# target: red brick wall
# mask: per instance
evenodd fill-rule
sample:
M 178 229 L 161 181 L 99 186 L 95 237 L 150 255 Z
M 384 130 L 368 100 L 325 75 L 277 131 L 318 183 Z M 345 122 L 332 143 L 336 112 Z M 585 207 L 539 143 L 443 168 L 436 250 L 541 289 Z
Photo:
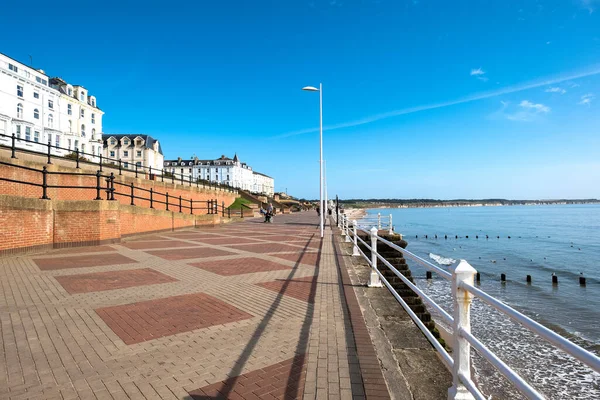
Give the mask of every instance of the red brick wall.
M 51 246 L 53 239 L 53 211 L 41 209 L 17 209 L 0 206 L 0 230 L 2 233 L 0 243 L 0 254 L 8 253 L 9 249 L 36 247 L 46 245 Z
M 83 242 L 89 244 L 94 244 L 113 239 L 118 240 L 121 236 L 121 232 L 119 210 L 93 210 L 85 211 L 57 210 L 54 214 L 54 243 L 58 244 Z

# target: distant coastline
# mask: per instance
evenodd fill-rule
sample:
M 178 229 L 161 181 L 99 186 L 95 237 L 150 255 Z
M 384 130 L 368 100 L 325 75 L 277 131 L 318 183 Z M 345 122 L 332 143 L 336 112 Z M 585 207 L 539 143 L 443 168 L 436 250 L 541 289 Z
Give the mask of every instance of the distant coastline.
M 545 200 L 518 200 L 496 199 L 466 200 L 468 199 L 445 200 L 425 199 L 350 199 L 348 200 L 340 200 L 340 204 L 347 208 L 357 208 L 361 209 L 374 208 L 425 208 L 448 207 L 487 207 L 510 206 L 524 206 L 551 205 L 569 205 L 600 204 L 600 200 L 596 199 L 567 199 Z

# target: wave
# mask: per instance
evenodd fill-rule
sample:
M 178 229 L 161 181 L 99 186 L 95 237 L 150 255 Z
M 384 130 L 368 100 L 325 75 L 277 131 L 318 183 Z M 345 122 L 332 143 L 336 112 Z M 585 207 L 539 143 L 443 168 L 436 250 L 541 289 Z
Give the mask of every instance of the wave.
M 431 253 L 429 253 L 429 257 L 435 261 L 440 265 L 443 265 L 448 266 L 453 264 L 457 261 L 453 259 L 448 257 L 445 257 Z

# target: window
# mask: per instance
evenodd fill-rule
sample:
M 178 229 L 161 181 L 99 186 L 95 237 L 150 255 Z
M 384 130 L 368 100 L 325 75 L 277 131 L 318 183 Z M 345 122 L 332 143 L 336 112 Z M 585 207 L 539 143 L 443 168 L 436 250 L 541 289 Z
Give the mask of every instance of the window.
M 126 149 L 124 152 L 123 150 L 123 155 L 124 157 L 128 157 L 128 152 Z
M 20 102 L 18 105 L 17 103 L 17 118 L 23 118 L 23 106 Z
M 84 92 L 80 92 L 80 100 L 83 101 L 84 101 L 85 97 L 85 96 Z
M 192 168 L 189 168 L 189 173 L 192 173 Z
M 69 96 L 72 96 L 73 94 L 73 89 L 70 87 L 68 87 L 67 92 Z
M 43 79 L 39 77 L 36 77 L 36 81 L 39 83 L 44 84 L 42 85 L 47 85 L 47 80 Z
M 82 143 L 81 147 L 81 151 L 85 153 L 85 143 Z
M 116 145 L 116 139 L 112 138 L 110 141 L 111 146 L 112 145 Z
M 34 90 L 33 96 L 35 99 L 39 99 L 39 92 L 35 91 Z
M 110 157 L 115 157 L 115 151 L 110 151 Z
M 184 170 L 182 167 L 181 169 L 181 174 L 185 173 L 184 172 Z
M 93 112 L 91 115 L 91 121 L 93 125 L 95 122 L 95 115 Z
M 83 137 L 87 136 L 85 134 L 85 126 L 83 123 L 81 126 L 81 136 Z
M 91 146 L 91 154 L 95 156 L 95 146 Z
M 31 129 L 30 127 L 26 127 L 25 130 L 25 140 L 29 141 L 30 139 L 31 141 Z
M 55 145 L 56 147 L 60 147 L 60 135 L 56 135 L 55 140 Z
M 21 136 L 21 127 L 20 125 L 16 125 L 15 128 L 15 133 L 17 138 L 20 138 Z
M 137 157 L 141 157 L 142 155 L 142 151 L 137 150 L 139 151 L 135 152 L 137 153 Z
M 69 132 L 72 132 L 72 122 L 70 119 L 68 122 L 69 128 Z
M 78 140 L 75 140 L 74 143 L 74 150 L 77 150 L 79 148 L 79 144 Z
M 69 104 L 68 103 L 67 110 L 68 115 L 72 115 L 72 106 L 73 105 Z
M 96 102 L 95 99 L 92 98 L 91 100 L 91 104 L 94 108 L 96 106 Z
M 52 135 L 50 134 L 48 134 L 48 143 L 51 144 L 52 140 Z
M 49 128 L 53 128 L 53 116 L 54 115 L 50 114 L 48 116 L 48 126 Z
M 48 107 L 49 109 L 53 109 L 53 100 L 50 100 L 49 98 L 48 103 Z
M 39 119 L 39 111 L 38 109 L 34 109 L 34 117 L 35 119 Z
M 126 137 L 123 141 L 123 144 L 127 146 L 128 144 L 129 146 L 129 141 Z
M 124 162 L 123 167 L 127 169 L 128 167 L 129 169 L 129 165 L 128 162 Z
M 18 72 L 18 67 L 14 65 L 9 63 L 9 70 L 16 72 Z
M 139 167 L 141 167 L 142 166 L 140 161 L 138 161 L 137 163 L 136 161 L 136 166 Z
M 71 145 L 72 143 L 71 139 L 68 139 L 68 147 L 66 147 L 70 150 L 71 149 Z
M 82 107 L 80 114 L 81 118 L 84 118 L 85 114 L 85 111 Z
M 96 131 L 94 127 L 92 130 L 92 138 L 94 138 L 96 133 Z
M 24 91 L 23 86 L 19 85 L 17 85 L 17 96 L 22 98 L 24 95 Z

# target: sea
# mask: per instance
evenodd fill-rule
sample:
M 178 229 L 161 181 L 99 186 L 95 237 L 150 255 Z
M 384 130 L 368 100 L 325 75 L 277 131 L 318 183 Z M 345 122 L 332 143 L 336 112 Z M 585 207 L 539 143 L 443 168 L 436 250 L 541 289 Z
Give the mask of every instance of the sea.
M 449 271 L 462 259 L 468 261 L 481 275 L 480 288 L 542 324 L 595 354 L 600 355 L 600 205 L 545 205 L 371 209 L 367 210 L 367 217 L 392 215 L 394 231 L 403 234 L 408 243 L 407 250 Z M 472 332 L 498 356 L 548 399 L 600 399 L 600 375 L 581 363 L 480 301 L 475 299 L 472 309 Z M 524 399 L 496 369 L 475 353 L 473 357 L 473 368 L 477 384 L 490 399 Z M 424 267 L 407 259 L 417 285 L 450 313 L 452 309 L 449 282 L 434 274 L 433 280 L 426 280 Z M 580 276 L 586 277 L 586 286 L 581 286 L 579 280 Z M 446 326 L 434 315 L 437 323 L 451 331 L 451 327 Z M 552 274 L 558 277 L 558 284 L 552 285 Z M 506 274 L 506 283 L 501 283 L 501 274 Z M 532 283 L 526 283 L 526 275 L 531 275 Z M 361 225 L 370 225 L 364 220 Z

